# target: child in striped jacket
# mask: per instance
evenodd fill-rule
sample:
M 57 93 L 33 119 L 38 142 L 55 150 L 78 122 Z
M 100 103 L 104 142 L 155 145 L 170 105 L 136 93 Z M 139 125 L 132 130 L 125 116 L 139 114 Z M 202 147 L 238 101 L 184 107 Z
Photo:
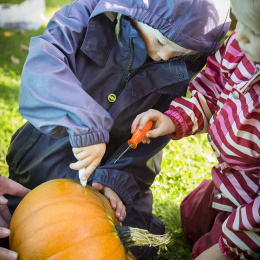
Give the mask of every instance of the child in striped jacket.
M 192 259 L 201 260 L 216 259 L 253 259 L 260 255 L 260 71 L 260 0 L 232 0 L 232 10 L 237 19 L 237 28 L 224 43 L 217 52 L 208 58 L 206 68 L 189 84 L 189 89 L 192 94 L 191 98 L 177 98 L 173 100 L 168 110 L 163 114 L 155 110 L 149 110 L 137 116 L 132 125 L 133 132 L 138 126 L 141 130 L 150 118 L 154 123 L 154 128 L 148 132 L 144 142 L 149 143 L 151 138 L 168 134 L 171 139 L 176 140 L 189 135 L 207 132 L 209 141 L 218 160 L 218 165 L 212 168 L 212 181 L 205 180 L 190 194 L 184 200 L 181 205 L 181 216 L 183 230 L 188 239 L 193 242 Z

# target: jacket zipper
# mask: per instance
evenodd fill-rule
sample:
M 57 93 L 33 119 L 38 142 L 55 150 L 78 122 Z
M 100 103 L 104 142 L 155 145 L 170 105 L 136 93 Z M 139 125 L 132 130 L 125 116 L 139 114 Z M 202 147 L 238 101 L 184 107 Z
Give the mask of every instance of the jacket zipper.
M 181 57 L 179 56 L 176 57 L 165 61 L 164 60 L 156 61 L 152 61 L 144 64 L 136 69 L 129 72 L 130 74 L 129 73 L 129 77 L 128 79 L 133 76 L 140 70 L 150 65 L 154 64 L 158 64 L 165 63 L 178 60 L 181 60 Z
M 166 61 L 162 60 L 158 61 L 154 61 L 150 62 L 144 64 L 138 68 L 134 70 L 131 70 L 131 68 L 133 64 L 134 57 L 133 38 L 131 38 L 130 41 L 130 57 L 129 59 L 127 68 L 123 76 L 123 78 L 119 84 L 117 88 L 113 93 L 108 96 L 108 100 L 111 102 L 114 102 L 126 86 L 130 78 L 134 76 L 139 70 L 144 68 L 148 66 L 153 64 L 157 64 L 169 62 L 182 59 L 180 58 L 182 57 L 175 57 Z M 114 97 L 113 101 L 109 100 L 109 98 L 112 94 Z
M 123 90 L 126 86 L 128 82 L 131 72 L 131 68 L 133 63 L 134 57 L 133 39 L 134 38 L 131 38 L 130 41 L 130 57 L 128 63 L 127 68 L 124 74 L 122 79 L 117 88 L 113 93 L 117 98 L 119 95 Z

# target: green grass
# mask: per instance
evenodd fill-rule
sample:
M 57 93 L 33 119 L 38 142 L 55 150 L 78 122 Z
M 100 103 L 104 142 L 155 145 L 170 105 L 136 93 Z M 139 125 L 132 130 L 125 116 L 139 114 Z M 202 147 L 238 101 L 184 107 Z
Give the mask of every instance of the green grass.
M 56 11 L 58 9 L 63 6 L 71 3 L 73 1 L 71 0 L 45 0 L 46 6 L 46 12 L 48 13 L 52 10 Z M 25 1 L 23 0 L 0 0 L 0 4 L 20 4 Z
M 179 205 L 186 195 L 192 191 L 204 178 L 210 179 L 210 169 L 216 164 L 216 160 L 207 140 L 206 134 L 204 134 L 197 136 L 193 136 L 177 141 L 171 141 L 163 151 L 163 159 L 162 170 L 157 177 L 152 187 L 152 189 L 154 196 L 154 204 L 153 211 L 166 225 L 166 230 L 172 237 L 171 241 L 168 247 L 168 251 L 160 255 L 159 259 L 174 259 L 186 260 L 190 259 L 191 244 L 186 240 L 181 230 L 179 209 Z
M 7 0 L 9 1 L 5 0 L 0 0 L 0 4 L 19 4 L 23 2 L 23 0 Z
M 14 132 L 23 122 L 23 118 L 19 115 L 18 108 L 18 103 L 17 101 L 18 97 L 18 93 L 20 81 L 20 74 L 19 76 L 13 71 L 7 70 L 5 66 L 3 67 L 0 66 L 0 94 L 1 92 L 0 101 L 0 130 L 1 128 L 0 135 L 0 173 L 5 176 L 8 176 L 8 169 L 5 161 L 5 157 L 11 137 Z
M 185 138 L 179 141 L 171 141 L 163 151 L 163 161 L 161 173 L 157 176 L 152 188 L 154 196 L 154 205 L 153 210 L 156 215 L 163 220 L 166 225 L 166 230 L 171 236 L 171 241 L 168 247 L 168 251 L 161 254 L 157 259 L 182 260 L 186 260 L 190 259 L 191 245 L 185 238 L 181 230 L 180 221 L 179 206 L 184 197 L 190 192 L 205 178 L 210 178 L 210 171 L 212 166 L 216 164 L 216 160 L 210 147 L 207 141 L 206 134 Z M 0 51 L 0 128 L 1 126 L 0 137 L 1 142 L 0 151 L 0 173 L 8 177 L 8 170 L 5 157 L 12 135 L 25 121 L 20 115 L 18 111 L 18 98 L 21 72 L 25 59 L 27 55 L 27 51 L 21 50 L 20 45 L 29 45 L 30 37 L 44 33 L 44 26 L 36 31 L 0 30 L 0 49 L 5 51 Z M 72 0 L 46 0 L 46 13 L 48 17 L 63 5 L 69 4 Z M 12 63 L 10 57 L 13 56 L 20 59 L 19 65 Z M 22 2 L 18 0 L 7 1 L 12 4 L 18 4 Z M 0 4 L 6 1 L 0 0 Z M 233 23 L 232 29 L 235 27 Z

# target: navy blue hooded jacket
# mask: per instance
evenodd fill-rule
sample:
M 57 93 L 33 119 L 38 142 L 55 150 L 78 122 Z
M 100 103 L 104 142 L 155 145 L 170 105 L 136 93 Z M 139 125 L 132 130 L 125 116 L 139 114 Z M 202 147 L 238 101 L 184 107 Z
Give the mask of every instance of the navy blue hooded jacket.
M 190 80 L 204 65 L 205 57 L 194 62 L 183 59 L 145 63 L 147 56 L 145 44 L 130 22 L 129 17 L 144 23 L 158 30 L 167 38 L 182 47 L 196 51 L 204 52 L 206 56 L 218 49 L 220 40 L 224 37 L 229 27 L 229 1 L 223 0 L 102 0 L 76 0 L 71 5 L 66 6 L 56 13 L 49 23 L 43 35 L 31 39 L 29 54 L 23 69 L 19 101 L 21 114 L 39 130 L 51 138 L 55 137 L 57 141 L 66 139 L 74 147 L 81 147 L 104 142 L 107 143 L 107 150 L 100 164 L 91 177 L 90 181 L 100 183 L 113 189 L 121 197 L 129 212 L 133 199 L 141 196 L 143 192 L 149 188 L 160 169 L 160 151 L 169 141 L 168 137 L 153 139 L 150 145 L 140 144 L 137 149 L 128 151 L 115 165 L 114 160 L 127 148 L 127 141 L 131 136 L 130 130 L 131 124 L 136 115 L 151 108 L 164 112 L 174 97 L 185 96 L 187 86 Z M 105 12 L 119 13 L 123 14 L 120 25 L 120 33 L 121 44 L 119 44 L 115 32 L 116 20 L 109 19 Z M 117 95 L 116 102 L 110 102 L 107 97 L 113 93 Z M 69 156 L 62 149 L 60 155 Z M 73 178 L 79 179 L 75 170 Z

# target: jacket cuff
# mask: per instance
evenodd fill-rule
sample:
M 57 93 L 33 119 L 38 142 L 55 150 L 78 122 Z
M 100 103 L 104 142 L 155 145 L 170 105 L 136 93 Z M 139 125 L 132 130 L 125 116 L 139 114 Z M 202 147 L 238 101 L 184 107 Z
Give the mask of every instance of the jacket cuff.
M 100 143 L 108 143 L 109 141 L 109 132 L 105 130 L 104 131 L 94 132 L 89 133 L 82 135 L 69 135 L 69 139 L 72 146 L 73 147 L 83 147 L 93 145 Z
M 178 140 L 186 136 L 187 131 L 188 127 L 182 116 L 178 113 L 174 111 L 170 110 L 167 110 L 164 114 L 168 116 L 172 120 L 176 127 L 176 132 L 168 135 L 170 139 L 174 140 Z
M 255 258 L 248 255 L 245 257 L 243 253 L 239 253 L 237 248 L 231 248 L 230 245 L 229 247 L 227 242 L 223 236 L 220 236 L 219 241 L 219 246 L 221 251 L 228 259 L 233 260 L 248 259 L 248 260 L 253 259 Z
M 220 236 L 219 240 L 218 244 L 219 242 L 219 246 L 222 253 L 229 259 L 233 259 L 235 258 L 230 258 L 233 253 L 233 252 L 228 249 L 226 245 L 223 241 L 223 240 L 222 236 Z

